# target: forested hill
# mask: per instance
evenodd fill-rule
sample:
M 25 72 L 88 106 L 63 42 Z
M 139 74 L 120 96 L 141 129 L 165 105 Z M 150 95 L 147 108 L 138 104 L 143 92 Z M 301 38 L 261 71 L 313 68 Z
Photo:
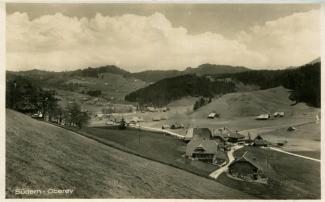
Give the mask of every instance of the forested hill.
M 261 90 L 281 86 L 294 90 L 289 98 L 297 102 L 305 102 L 311 106 L 320 107 L 320 62 L 313 62 L 300 67 L 281 70 L 253 70 L 236 73 L 220 74 L 213 74 L 206 76 L 199 76 L 195 74 L 178 76 L 161 80 L 154 84 L 131 93 L 124 98 L 128 101 L 135 101 L 142 103 L 158 105 L 162 105 L 185 96 L 201 96 L 210 97 L 218 94 L 222 94 L 236 91 L 236 87 L 235 83 L 240 82 L 247 84 L 259 86 Z
M 178 76 L 189 74 L 203 75 L 218 74 L 234 73 L 246 71 L 250 70 L 250 69 L 240 66 L 219 65 L 211 64 L 202 64 L 195 68 L 193 68 L 189 67 L 182 71 L 174 70 L 152 70 L 135 73 L 132 73 L 132 76 L 147 82 L 155 82 L 164 79 L 173 77 Z
M 298 102 L 304 102 L 312 106 L 319 107 L 321 103 L 320 90 L 321 92 L 320 85 L 320 71 L 321 65 L 320 61 L 314 61 L 300 67 L 287 69 L 283 70 L 255 70 L 232 74 L 217 75 L 214 77 L 218 79 L 223 78 L 231 78 L 231 79 L 243 82 L 245 84 L 251 84 L 260 86 L 261 89 L 266 89 L 275 87 L 279 86 L 283 86 L 289 89 L 294 90 L 289 98 Z
M 235 90 L 235 86 L 233 82 L 221 81 L 212 81 L 208 77 L 198 76 L 193 74 L 189 74 L 161 80 L 149 86 L 136 91 L 131 93 L 124 98 L 128 101 L 135 102 L 157 105 L 161 106 L 165 105 L 174 100 L 176 100 L 185 96 L 198 96 L 211 97 L 216 94 L 234 92 Z

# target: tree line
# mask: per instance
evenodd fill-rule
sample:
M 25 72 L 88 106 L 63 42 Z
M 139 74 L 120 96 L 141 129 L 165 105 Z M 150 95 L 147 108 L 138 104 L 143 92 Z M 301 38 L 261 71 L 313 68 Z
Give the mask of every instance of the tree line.
M 56 91 L 48 89 L 44 89 L 33 84 L 26 78 L 22 76 L 15 76 L 17 77 L 12 77 L 6 81 L 6 107 L 20 112 L 26 114 L 30 115 L 39 119 L 69 126 L 75 126 L 80 128 L 88 122 L 90 118 L 87 112 L 82 110 L 79 104 L 74 102 L 70 103 L 63 107 L 58 104 L 59 100 L 56 95 Z
M 312 106 L 316 107 L 320 107 L 321 102 L 320 91 L 321 93 L 320 76 L 320 70 L 321 62 L 311 64 L 307 64 L 300 67 L 287 69 L 283 70 L 255 70 L 232 74 L 226 74 L 214 76 L 217 78 L 231 78 L 242 82 L 245 84 L 259 85 L 261 89 L 266 89 L 281 86 L 293 90 L 289 98 L 297 102 L 304 102 Z
M 198 76 L 194 74 L 189 74 L 170 78 L 164 79 L 157 82 L 151 85 L 133 92 L 129 94 L 125 97 L 125 100 L 133 102 L 137 102 L 141 104 L 147 104 L 155 106 L 164 106 L 170 102 L 181 98 L 186 96 L 203 97 L 212 97 L 217 94 L 224 94 L 236 91 L 235 90 L 235 85 L 233 82 L 221 81 L 212 81 L 208 78 L 204 76 Z

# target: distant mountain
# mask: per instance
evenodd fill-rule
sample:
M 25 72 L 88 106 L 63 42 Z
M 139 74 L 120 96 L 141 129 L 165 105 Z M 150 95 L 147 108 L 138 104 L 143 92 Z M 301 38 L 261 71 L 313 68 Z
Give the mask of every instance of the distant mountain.
M 136 73 L 132 73 L 132 76 L 147 82 L 154 82 L 167 78 L 169 78 L 177 76 L 189 74 L 204 75 L 212 75 L 219 74 L 234 73 L 246 71 L 249 71 L 250 69 L 244 67 L 238 66 L 221 65 L 209 64 L 203 64 L 195 68 L 193 68 L 189 67 L 182 71 L 174 70 L 153 70 L 140 72 Z
M 184 72 L 185 74 L 189 74 L 206 75 L 222 74 L 227 73 L 234 73 L 246 71 L 251 70 L 245 67 L 239 66 L 220 65 L 210 64 L 203 64 L 195 68 L 187 68 Z
M 109 73 L 116 74 L 124 76 L 130 76 L 131 74 L 131 73 L 118 67 L 114 65 L 107 65 L 105 66 L 97 67 L 95 68 L 89 67 L 85 69 L 80 69 L 73 71 L 72 71 L 69 73 L 73 76 L 93 77 L 98 77 L 99 75 L 100 74 L 105 73 Z

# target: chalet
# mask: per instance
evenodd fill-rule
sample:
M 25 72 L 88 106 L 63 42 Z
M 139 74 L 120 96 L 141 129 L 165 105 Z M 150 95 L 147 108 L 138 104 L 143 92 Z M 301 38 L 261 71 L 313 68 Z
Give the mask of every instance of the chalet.
M 166 129 L 170 128 L 170 125 L 166 124 L 164 124 L 163 126 L 162 124 L 162 129 Z
M 208 117 L 210 119 L 219 118 L 220 116 L 221 115 L 213 112 L 209 114 Z
M 269 114 L 261 114 L 255 118 L 257 119 L 255 120 L 267 120 L 271 117 L 270 116 Z
M 213 119 L 215 118 L 216 114 L 217 113 L 210 113 L 208 116 L 208 118 Z
M 221 164 L 227 160 L 226 154 L 221 150 L 220 150 L 218 142 L 213 139 L 211 139 L 211 131 L 207 128 L 195 128 L 190 130 L 193 136 L 192 137 L 186 148 L 186 156 L 189 158 L 211 163 L 216 164 Z
M 267 182 L 267 178 L 264 172 L 264 170 L 268 170 L 268 166 L 267 164 L 268 162 L 264 160 L 266 159 L 257 158 L 252 152 L 248 152 L 246 151 L 242 156 L 236 159 L 229 165 L 228 170 L 229 174 L 234 177 L 239 178 L 243 180 L 250 181 L 257 181 L 266 183 Z
M 297 129 L 295 127 L 291 126 L 290 127 L 289 126 L 287 130 L 291 132 L 291 131 L 295 131 Z
M 43 115 L 42 112 L 38 111 L 38 112 L 31 115 L 32 118 L 37 119 L 43 119 Z
M 253 146 L 262 146 L 267 147 L 269 143 L 265 140 L 259 135 L 257 135 L 255 139 L 253 141 Z
M 212 137 L 215 138 L 219 138 L 218 136 L 222 137 L 223 139 L 228 141 L 229 142 L 236 143 L 234 142 L 244 141 L 245 136 L 241 134 L 236 131 L 234 132 L 229 129 L 230 128 L 225 127 L 223 128 L 221 128 L 213 130 Z

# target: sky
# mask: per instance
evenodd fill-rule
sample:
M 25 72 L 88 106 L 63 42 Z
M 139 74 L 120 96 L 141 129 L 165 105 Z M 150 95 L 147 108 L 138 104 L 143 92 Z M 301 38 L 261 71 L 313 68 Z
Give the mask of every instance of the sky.
M 320 56 L 320 7 L 316 4 L 111 4 L 47 4 L 7 3 L 6 36 L 7 70 L 21 70 L 38 69 L 54 71 L 63 71 L 107 65 L 115 65 L 132 72 L 157 69 L 163 70 L 172 69 L 177 69 L 181 70 L 187 67 L 195 67 L 204 63 L 244 66 L 255 69 L 278 69 L 305 64 Z

